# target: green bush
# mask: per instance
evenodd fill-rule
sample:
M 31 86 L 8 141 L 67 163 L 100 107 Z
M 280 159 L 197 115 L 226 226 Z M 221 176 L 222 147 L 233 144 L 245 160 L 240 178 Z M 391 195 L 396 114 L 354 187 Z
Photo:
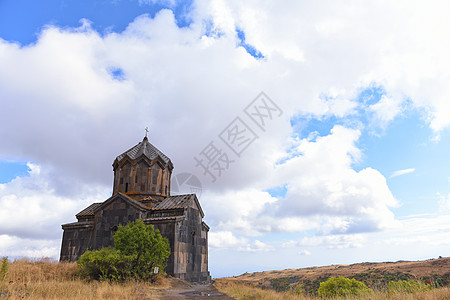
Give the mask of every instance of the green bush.
M 8 264 L 7 257 L 5 257 L 2 259 L 2 263 L 0 271 L 0 281 L 3 282 L 6 278 L 8 271 Z
M 290 291 L 290 293 L 294 295 L 303 296 L 303 285 L 300 283 L 296 283 L 298 284 L 294 285 Z
M 400 280 L 398 281 L 390 281 L 388 284 L 387 289 L 388 293 L 392 294 L 397 293 L 415 293 L 417 292 L 430 290 L 432 288 L 431 285 L 428 285 L 424 283 L 411 280 Z
M 163 270 L 166 266 L 166 261 L 170 254 L 170 247 L 167 239 L 163 238 L 158 230 L 154 230 L 153 226 L 144 224 L 142 220 L 138 220 L 125 226 L 120 226 L 114 235 L 115 248 L 111 247 L 103 248 L 99 250 L 87 251 L 81 256 L 77 262 L 80 268 L 80 276 L 98 280 L 122 281 L 129 278 L 140 279 L 149 279 L 154 276 L 154 268 L 157 267 Z
M 350 296 L 360 296 L 368 294 L 372 291 L 363 283 L 354 279 L 350 279 L 340 276 L 338 277 L 330 277 L 327 281 L 320 283 L 320 286 L 318 290 L 318 295 L 322 297 Z
M 119 250 L 111 247 L 107 247 L 99 250 L 87 251 L 81 256 L 77 262 L 80 268 L 80 274 L 84 277 L 89 277 L 96 280 L 123 280 L 130 276 L 129 270 L 130 266 L 130 262 L 128 258 L 122 255 Z
M 290 290 L 289 279 L 288 277 L 284 277 L 280 278 L 276 278 L 271 280 L 271 284 L 273 289 L 278 292 L 286 291 Z
M 2 291 L 5 290 L 5 283 L 4 283 L 6 279 L 8 271 L 8 264 L 7 257 L 4 257 L 2 260 L 2 262 L 0 270 L 0 292 L 4 292 Z M 1 298 L 1 293 L 0 296 Z
M 146 226 L 143 221 L 138 219 L 136 222 L 123 226 L 120 225 L 114 237 L 115 248 L 120 251 L 121 254 L 127 257 L 131 260 L 130 271 L 132 277 L 146 279 L 153 274 L 154 267 L 158 267 L 162 271 L 166 266 L 166 261 L 170 254 L 170 247 L 167 239 L 162 237 L 159 230 L 154 230 L 152 225 Z

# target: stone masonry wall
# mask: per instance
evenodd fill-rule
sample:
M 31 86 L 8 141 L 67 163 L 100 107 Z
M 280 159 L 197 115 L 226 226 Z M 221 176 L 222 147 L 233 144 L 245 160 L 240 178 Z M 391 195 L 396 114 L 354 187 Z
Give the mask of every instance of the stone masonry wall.
M 166 269 L 165 267 L 165 272 L 173 276 L 174 274 L 174 265 L 175 243 L 175 222 L 169 222 L 167 223 L 163 223 L 153 224 L 154 228 L 160 231 L 161 235 L 166 238 L 168 239 L 171 251 L 170 255 L 168 259 Z
M 203 227 L 202 224 L 202 219 L 199 211 L 193 207 L 189 207 L 186 211 L 186 218 L 182 222 L 177 233 L 178 250 L 178 254 L 175 272 L 176 276 L 189 281 L 207 281 L 209 276 L 207 261 L 207 243 L 206 234 L 202 234 Z
M 132 222 L 142 217 L 143 214 L 141 210 L 138 209 L 132 205 L 128 202 L 120 198 L 116 198 L 116 200 L 112 202 L 101 210 L 98 213 L 95 217 L 96 224 L 95 229 L 95 237 L 94 248 L 97 249 L 114 245 L 113 236 L 119 225 L 123 225 L 124 226 L 130 222 Z
M 93 225 L 86 225 L 84 226 L 73 226 L 69 227 L 64 230 L 61 248 L 60 261 L 76 261 L 86 250 L 90 248 L 92 244 L 93 234 Z

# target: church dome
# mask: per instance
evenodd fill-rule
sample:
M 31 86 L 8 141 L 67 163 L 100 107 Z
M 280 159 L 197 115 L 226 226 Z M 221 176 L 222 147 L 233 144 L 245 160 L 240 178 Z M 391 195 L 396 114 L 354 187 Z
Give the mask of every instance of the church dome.
M 168 157 L 149 142 L 147 136 L 145 136 L 142 142 L 140 142 L 135 146 L 116 157 L 115 161 L 119 162 L 127 156 L 130 160 L 134 160 L 142 156 L 144 156 L 151 160 L 157 159 L 158 157 L 165 163 L 169 165 L 173 170 L 173 165 L 169 157 Z
M 139 201 L 151 199 L 160 200 L 170 196 L 170 186 L 171 174 L 173 169 L 173 165 L 169 157 L 164 154 L 149 142 L 146 135 L 143 140 L 133 147 L 116 157 L 113 163 L 114 177 L 113 195 L 119 193 L 123 193 Z

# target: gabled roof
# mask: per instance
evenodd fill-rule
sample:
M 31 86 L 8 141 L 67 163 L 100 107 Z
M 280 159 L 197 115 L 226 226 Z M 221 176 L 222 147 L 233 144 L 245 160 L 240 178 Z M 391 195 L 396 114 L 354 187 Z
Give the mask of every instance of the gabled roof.
M 163 161 L 173 167 L 170 158 L 168 157 L 149 142 L 147 137 L 144 137 L 143 141 L 138 143 L 138 144 L 116 157 L 116 160 L 119 162 L 126 157 L 130 158 L 132 160 L 139 158 L 142 155 L 146 156 L 148 159 L 153 160 L 159 157 Z
M 149 210 L 149 207 L 137 201 L 126 195 L 121 193 L 117 193 L 106 200 L 93 210 L 93 213 L 95 213 L 100 210 L 107 206 L 112 202 L 118 198 L 120 198 L 126 201 L 136 208 L 142 210 Z
M 204 213 L 197 198 L 195 194 L 191 194 L 179 195 L 168 197 L 162 200 L 163 201 L 154 202 L 152 208 L 140 202 L 133 199 L 125 194 L 117 193 L 106 200 L 102 203 L 94 203 L 84 209 L 76 215 L 76 217 L 88 215 L 94 215 L 98 211 L 102 209 L 107 206 L 116 199 L 120 198 L 126 201 L 138 209 L 147 211 L 154 210 L 163 210 L 180 209 L 184 209 L 189 207 L 191 202 L 193 201 L 197 207 L 203 219 Z
M 168 197 L 161 201 L 156 203 L 155 204 L 151 209 L 154 210 L 165 210 L 181 208 L 186 208 L 190 205 L 191 201 L 194 201 L 198 208 L 203 218 L 204 214 L 199 202 L 195 194 L 186 194 L 184 195 L 179 195 Z
M 94 224 L 94 222 L 92 221 L 88 222 L 75 222 L 61 225 L 63 229 L 76 228 L 92 228 Z
M 102 204 L 103 203 L 94 203 L 92 204 L 81 211 L 77 214 L 76 213 L 76 217 L 89 215 L 93 215 L 94 214 L 94 210 Z

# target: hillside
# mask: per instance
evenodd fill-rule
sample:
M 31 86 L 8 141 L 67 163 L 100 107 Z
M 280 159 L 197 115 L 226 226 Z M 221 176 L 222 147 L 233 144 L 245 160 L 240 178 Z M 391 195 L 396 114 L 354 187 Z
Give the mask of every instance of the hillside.
M 313 267 L 297 269 L 289 269 L 277 271 L 270 271 L 250 273 L 245 273 L 239 276 L 230 277 L 225 279 L 256 286 L 281 291 L 289 290 L 292 286 L 302 284 L 304 291 L 308 293 L 314 293 L 322 282 L 330 277 L 341 276 L 352 278 L 365 282 L 371 288 L 377 290 L 383 290 L 387 283 L 392 280 L 411 279 L 427 282 L 434 286 L 450 286 L 450 258 L 448 258 L 431 259 L 423 261 L 406 261 L 375 263 L 362 263 L 347 265 L 335 265 L 320 267 Z

